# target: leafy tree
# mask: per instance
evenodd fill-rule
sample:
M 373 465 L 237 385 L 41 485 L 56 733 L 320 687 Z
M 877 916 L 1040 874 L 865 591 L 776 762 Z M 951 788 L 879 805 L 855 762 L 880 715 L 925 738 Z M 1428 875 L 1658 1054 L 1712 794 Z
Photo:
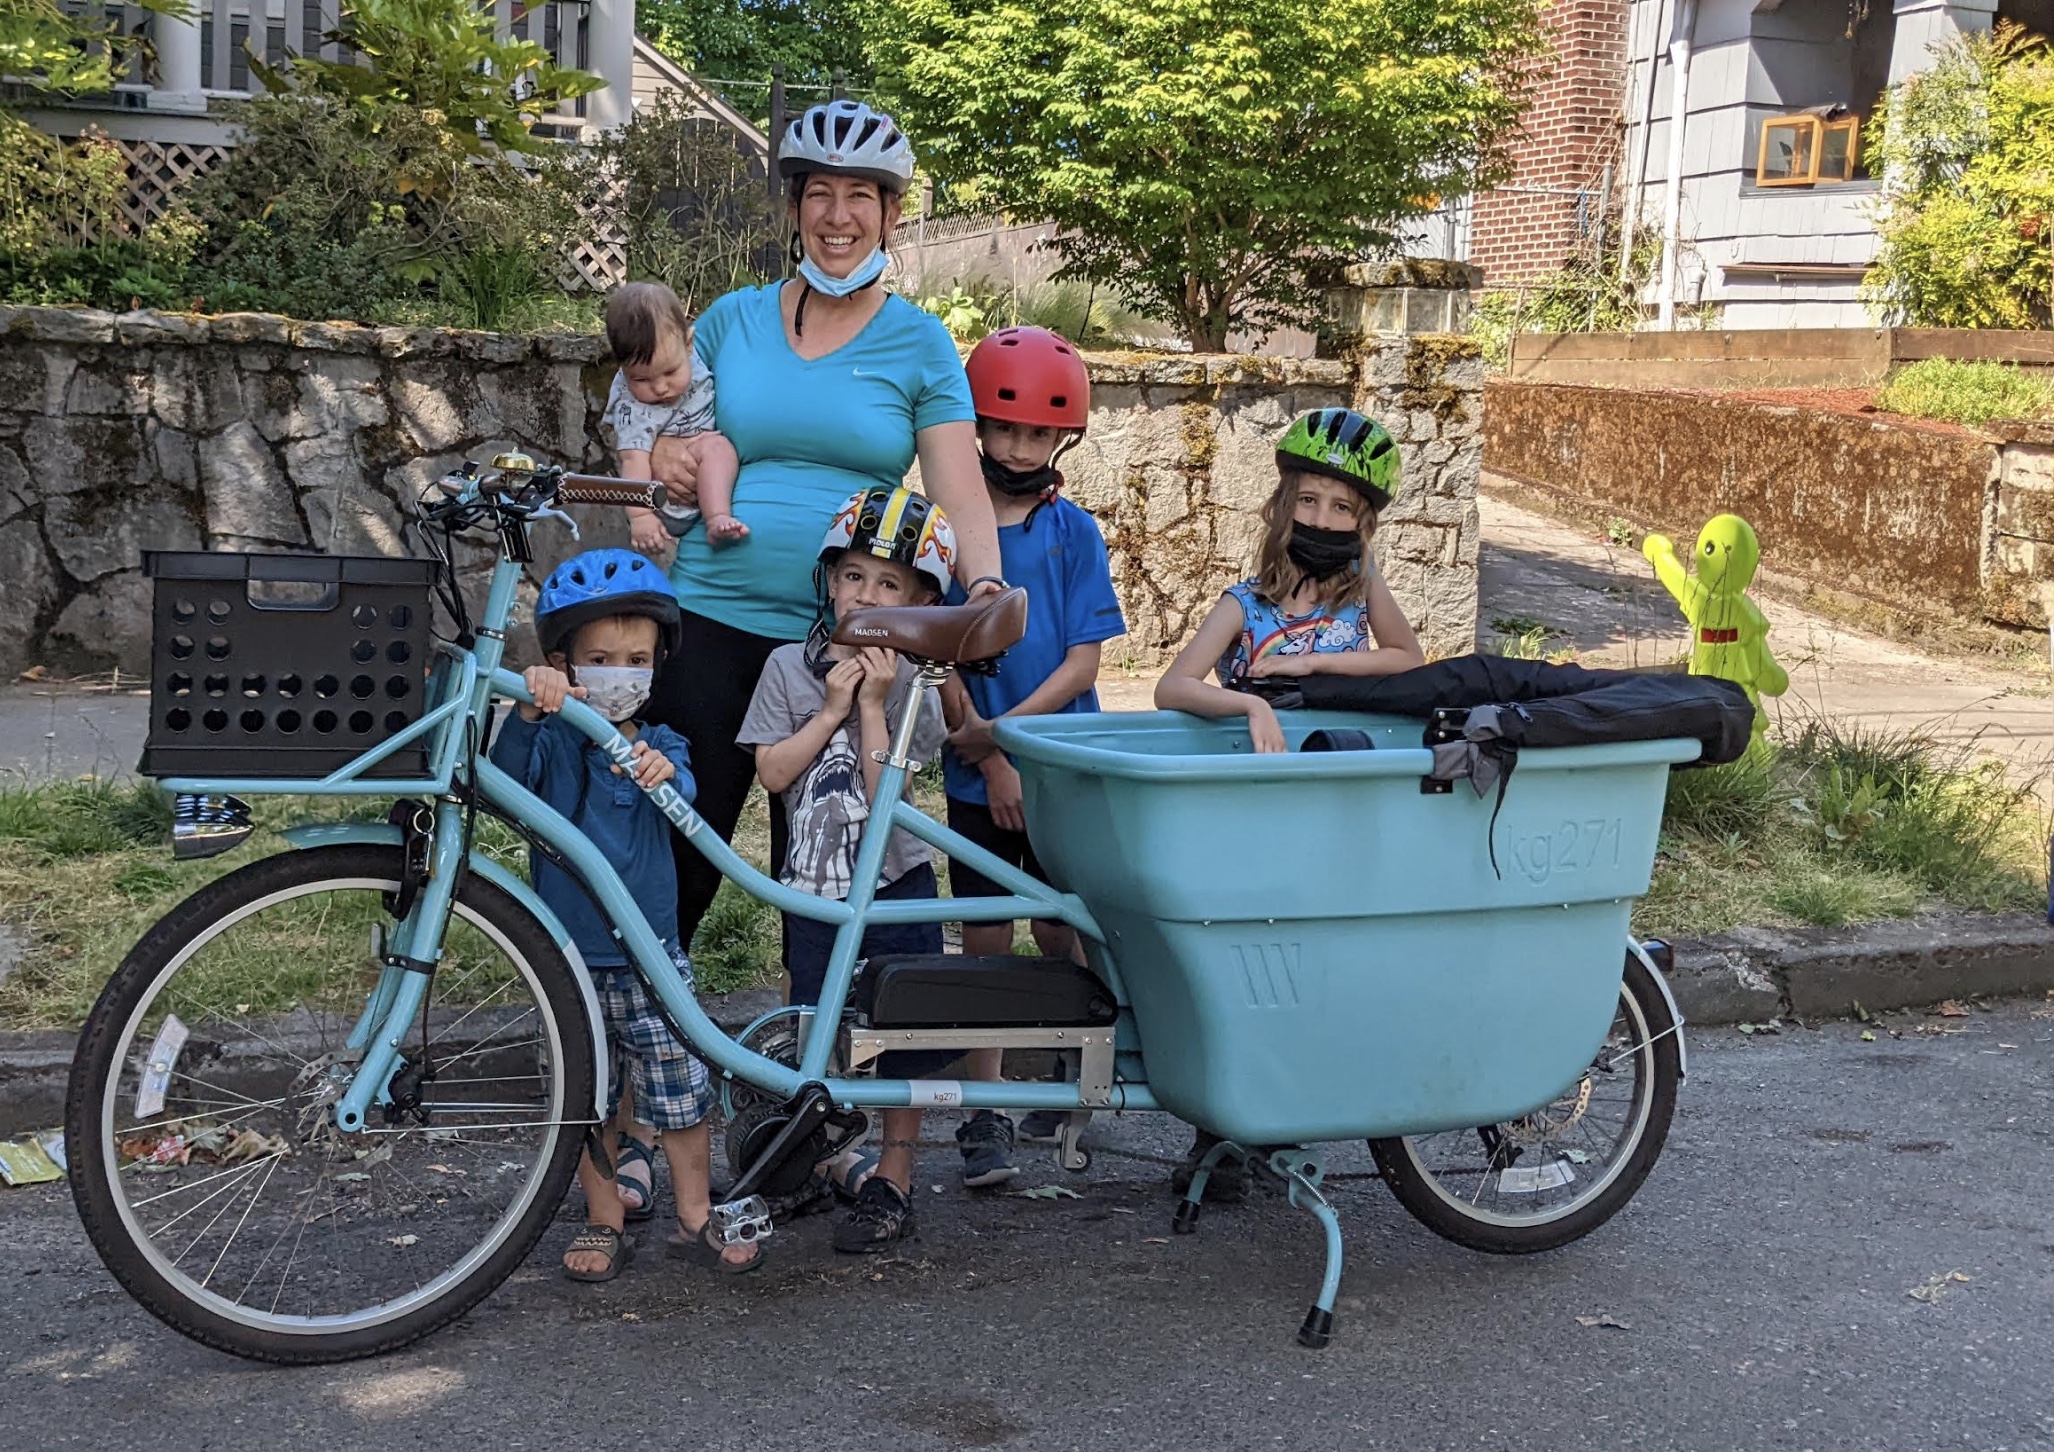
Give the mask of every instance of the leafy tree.
M 637 25 L 666 55 L 700 76 L 762 84 L 739 87 L 728 100 L 760 121 L 768 114 L 768 83 L 774 65 L 783 65 L 788 85 L 826 87 L 839 70 L 852 90 L 863 91 L 872 80 L 865 40 L 866 15 L 857 0 L 637 0 Z M 794 101 L 811 101 L 812 96 L 801 92 Z
M 1934 66 L 1887 91 L 1868 139 L 1871 168 L 1885 178 L 1876 220 L 1884 243 L 1864 282 L 1864 297 L 1884 319 L 1916 326 L 2042 328 L 2054 323 L 2054 46 L 2007 23 L 1989 35 L 1960 37 L 1941 50 Z
M 72 92 L 105 91 L 112 86 L 116 69 L 144 48 L 140 39 L 104 18 L 70 13 L 56 0 L 0 0 L 0 77 L 32 77 L 47 89 Z M 141 9 L 178 17 L 191 11 L 185 0 L 134 0 Z
M 1390 242 L 1394 222 L 1506 174 L 1501 144 L 1519 118 L 1538 47 L 1537 0 L 897 0 L 872 0 L 881 82 L 900 120 L 923 142 L 922 161 L 944 185 L 971 185 L 994 206 L 1059 224 L 1060 277 L 1111 286 L 1144 314 L 1174 323 L 1198 349 L 1221 349 L 1230 331 L 1311 321 L 1319 272 Z
M 324 97 L 351 111 L 362 131 L 376 133 L 393 117 L 412 111 L 444 129 L 462 151 L 479 156 L 492 147 L 511 152 L 536 152 L 546 145 L 529 130 L 550 111 L 607 84 L 588 72 L 558 66 L 540 43 L 497 38 L 494 8 L 483 0 L 348 0 L 333 39 L 360 54 L 361 60 L 326 60 L 310 55 L 295 56 L 279 71 L 252 58 L 252 65 L 270 91 Z

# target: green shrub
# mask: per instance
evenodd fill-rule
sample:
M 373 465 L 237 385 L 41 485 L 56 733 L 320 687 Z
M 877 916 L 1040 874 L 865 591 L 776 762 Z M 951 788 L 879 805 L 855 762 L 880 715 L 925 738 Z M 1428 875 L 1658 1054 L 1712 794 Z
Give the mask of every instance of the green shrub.
M 1978 426 L 1993 420 L 2054 414 L 2054 384 L 2014 365 L 1994 362 L 1961 362 L 1945 359 L 1928 359 L 1913 363 L 1891 376 L 1877 396 L 1876 407 L 1888 412 Z
M 1889 89 L 1864 137 L 1871 172 L 1885 178 L 1877 225 L 1883 243 L 1864 281 L 1864 298 L 1884 321 L 1926 327 L 2045 328 L 2054 320 L 2054 144 L 2054 47 L 2006 21 L 1990 34 L 1960 36 L 1938 49 L 1934 65 Z
M 1669 779 L 1665 807 L 1665 820 L 1669 825 L 1715 840 L 1734 838 L 1745 843 L 1759 838 L 1772 822 L 1778 803 L 1774 750 L 1759 742 L 1737 761 L 1719 766 L 1673 771 Z

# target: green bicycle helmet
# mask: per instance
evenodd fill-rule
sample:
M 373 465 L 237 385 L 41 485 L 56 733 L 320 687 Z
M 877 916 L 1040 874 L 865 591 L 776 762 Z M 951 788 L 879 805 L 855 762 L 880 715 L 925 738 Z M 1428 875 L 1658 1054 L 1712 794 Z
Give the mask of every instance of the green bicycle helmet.
M 1351 410 L 1332 408 L 1311 412 L 1294 421 L 1276 447 L 1278 469 L 1311 472 L 1331 477 L 1350 485 L 1378 510 L 1388 505 L 1397 491 L 1401 469 L 1399 452 L 1393 437 L 1379 424 Z

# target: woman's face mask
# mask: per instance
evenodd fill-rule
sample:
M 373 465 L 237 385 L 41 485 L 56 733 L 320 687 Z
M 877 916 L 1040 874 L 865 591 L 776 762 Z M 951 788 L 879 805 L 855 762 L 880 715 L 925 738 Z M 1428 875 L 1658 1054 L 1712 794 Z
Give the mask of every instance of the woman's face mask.
M 616 725 L 632 718 L 650 696 L 654 669 L 646 667 L 577 666 L 572 673 L 573 684 L 585 688 L 585 703 Z

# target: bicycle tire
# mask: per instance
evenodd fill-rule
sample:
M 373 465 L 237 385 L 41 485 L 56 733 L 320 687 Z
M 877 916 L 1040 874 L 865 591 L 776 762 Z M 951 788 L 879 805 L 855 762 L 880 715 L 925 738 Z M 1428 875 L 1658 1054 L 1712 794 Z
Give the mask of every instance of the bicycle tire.
M 146 1010 L 184 965 L 223 932 L 270 906 L 317 892 L 396 890 L 402 857 L 397 846 L 351 844 L 289 852 L 250 864 L 199 889 L 154 925 L 134 947 L 109 981 L 84 1026 L 69 1082 L 66 1123 L 74 1198 L 88 1237 L 116 1280 L 157 1318 L 193 1340 L 248 1359 L 283 1364 L 326 1364 L 376 1355 L 417 1341 L 469 1311 L 501 1284 L 528 1256 L 552 1220 L 577 1164 L 586 1138 L 577 1121 L 593 1118 L 593 1047 L 582 994 L 567 959 L 549 933 L 517 899 L 474 874 L 464 878 L 455 914 L 507 953 L 532 985 L 548 1069 L 540 1075 L 551 1116 L 532 1123 L 540 1146 L 508 1209 L 492 1223 L 492 1233 L 433 1291 L 385 1316 L 372 1307 L 357 1325 L 344 1318 L 308 1318 L 308 1324 L 231 1305 L 173 1268 L 128 1212 L 115 1133 L 118 1090 Z
M 1622 979 L 1620 1012 L 1633 1039 L 1630 1049 L 1644 1076 L 1644 1092 L 1638 1089 L 1631 1143 L 1591 1189 L 1544 1214 L 1526 1218 L 1486 1214 L 1442 1183 L 1423 1161 L 1415 1137 L 1372 1139 L 1369 1144 L 1382 1176 L 1400 1203 L 1420 1222 L 1446 1239 L 1484 1253 L 1512 1255 L 1545 1252 L 1572 1243 L 1604 1224 L 1634 1197 L 1651 1171 L 1665 1143 L 1681 1079 L 1680 1027 L 1671 1013 L 1668 999 L 1638 956 L 1628 954 Z

